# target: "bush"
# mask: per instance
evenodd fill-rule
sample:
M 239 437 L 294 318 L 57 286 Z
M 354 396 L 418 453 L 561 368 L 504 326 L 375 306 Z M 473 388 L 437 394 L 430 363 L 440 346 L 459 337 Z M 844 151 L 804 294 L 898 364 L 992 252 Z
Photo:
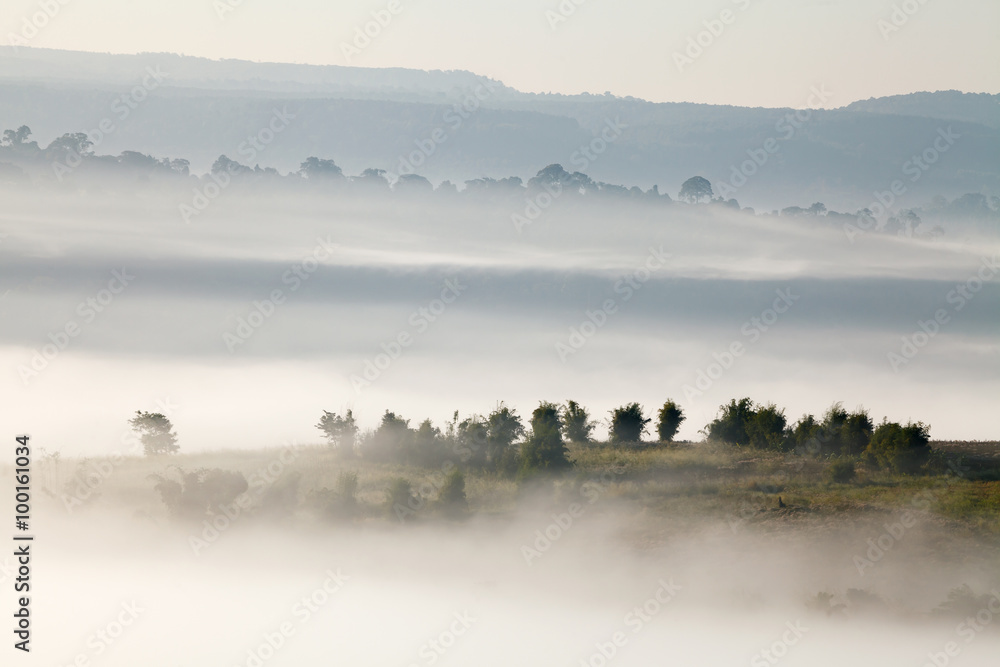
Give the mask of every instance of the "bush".
M 524 428 L 520 418 L 515 412 L 501 403 L 489 416 L 486 423 L 487 430 L 486 437 L 486 467 L 493 472 L 501 472 L 504 467 L 509 466 L 512 451 L 514 451 L 514 442 L 524 435 Z
M 829 481 L 836 483 L 848 483 L 856 480 L 856 465 L 853 459 L 846 458 L 832 461 L 826 470 L 826 475 Z
M 746 424 L 746 433 L 750 446 L 759 449 L 784 450 L 788 441 L 786 430 L 787 421 L 783 411 L 778 409 L 773 403 L 758 408 L 752 412 L 749 420 Z
M 910 474 L 918 472 L 921 467 L 928 462 L 931 452 L 929 444 L 929 427 L 921 423 L 910 423 L 906 426 L 884 421 L 874 432 L 865 453 L 867 459 L 883 467 L 889 468 L 898 473 Z
M 411 483 L 406 478 L 393 478 L 386 492 L 386 509 L 389 516 L 394 517 L 403 522 L 410 520 L 415 516 L 415 511 L 422 505 L 422 500 L 413 492 Z
M 533 412 L 531 421 L 532 433 L 522 447 L 519 475 L 522 479 L 537 471 L 556 471 L 566 469 L 571 465 L 567 457 L 568 452 L 561 436 L 562 423 L 557 405 L 543 401 Z
M 657 428 L 659 440 L 663 442 L 672 442 L 681 425 L 686 419 L 681 408 L 671 399 L 668 399 L 658 412 L 658 421 Z
M 645 432 L 651 419 L 644 418 L 642 407 L 637 403 L 631 403 L 611 411 L 611 426 L 610 433 L 612 442 L 641 442 L 642 436 Z
M 463 473 L 457 469 L 453 469 L 448 474 L 438 494 L 438 504 L 443 513 L 450 518 L 458 518 L 467 514 L 469 508 L 465 491 L 465 479 Z
M 720 416 L 706 427 L 708 439 L 740 446 L 749 445 L 750 439 L 747 428 L 755 413 L 751 399 L 743 397 L 738 402 L 734 399 L 728 404 L 720 406 Z
M 378 428 L 362 445 L 362 453 L 364 457 L 374 461 L 385 462 L 404 462 L 404 452 L 410 448 L 413 432 L 408 425 L 409 421 L 398 417 L 387 409 Z
M 175 480 L 156 474 L 149 476 L 155 482 L 154 488 L 160 496 L 172 518 L 184 519 L 202 519 L 211 512 L 220 512 L 222 506 L 232 504 L 239 495 L 247 491 L 249 487 L 246 479 L 241 473 L 216 469 L 199 469 L 188 473 L 177 467 L 180 480 Z
M 587 410 L 574 401 L 569 400 L 563 410 L 564 435 L 568 441 L 576 443 L 586 443 L 590 442 L 592 432 L 596 424 L 590 420 L 590 416 Z
M 338 477 L 335 490 L 322 488 L 311 491 L 308 496 L 308 502 L 315 507 L 322 513 L 330 517 L 339 518 L 354 516 L 357 512 L 357 502 L 358 476 L 356 472 L 341 472 Z

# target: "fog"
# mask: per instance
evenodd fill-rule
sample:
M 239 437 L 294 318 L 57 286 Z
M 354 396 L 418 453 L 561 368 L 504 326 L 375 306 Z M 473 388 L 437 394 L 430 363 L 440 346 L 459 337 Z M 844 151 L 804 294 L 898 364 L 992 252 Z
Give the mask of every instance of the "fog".
M 243 516 L 215 533 L 201 525 L 177 525 L 116 510 L 107 503 L 69 514 L 53 502 L 38 517 L 37 528 L 48 536 L 33 565 L 45 578 L 34 597 L 38 649 L 31 658 L 43 664 L 68 665 L 83 655 L 84 664 L 167 666 L 197 658 L 198 664 L 251 665 L 314 665 L 318 655 L 348 665 L 480 665 L 719 664 L 856 665 L 923 664 L 953 641 L 961 648 L 955 664 L 990 665 L 1000 648 L 1000 639 L 989 623 L 980 631 L 956 628 L 962 619 L 926 617 L 951 588 L 965 583 L 980 591 L 996 585 L 996 551 L 927 517 L 861 575 L 854 561 L 895 517 L 829 523 L 803 514 L 785 524 L 636 516 L 610 494 L 585 505 L 585 513 L 567 521 L 570 503 L 548 498 L 532 499 L 531 508 L 503 518 L 481 517 L 461 525 L 318 526 L 301 517 L 276 523 Z M 865 605 L 855 602 L 830 615 L 809 607 L 818 593 L 829 592 L 843 605 L 847 589 L 863 589 L 889 602 Z M 192 539 L 209 538 L 193 548 Z
M 113 452 L 134 411 L 168 404 L 186 451 L 317 441 L 313 423 L 322 410 L 352 409 L 363 427 L 374 427 L 387 408 L 416 422 L 489 411 L 500 400 L 528 415 L 539 400 L 578 400 L 600 418 L 625 400 L 655 407 L 671 396 L 691 415 L 678 437 L 695 440 L 721 404 L 741 395 L 785 407 L 790 421 L 839 401 L 872 409 L 874 419 L 929 422 L 937 439 L 988 439 L 995 429 L 996 320 L 1000 299 L 992 268 L 1000 243 L 958 222 L 934 239 L 896 237 L 829 221 L 813 222 L 678 205 L 658 206 L 575 197 L 557 201 L 532 220 L 522 217 L 528 196 L 496 202 L 438 197 L 337 196 L 228 190 L 187 224 L 177 210 L 190 196 L 185 189 L 155 187 L 135 195 L 33 190 L 6 191 L 0 276 L 3 282 L 0 398 L 50 450 L 79 455 Z M 937 329 L 912 356 L 903 356 L 904 338 L 921 333 L 921 321 Z M 76 336 L 63 335 L 67 324 L 80 326 Z M 948 321 L 933 325 L 940 309 Z

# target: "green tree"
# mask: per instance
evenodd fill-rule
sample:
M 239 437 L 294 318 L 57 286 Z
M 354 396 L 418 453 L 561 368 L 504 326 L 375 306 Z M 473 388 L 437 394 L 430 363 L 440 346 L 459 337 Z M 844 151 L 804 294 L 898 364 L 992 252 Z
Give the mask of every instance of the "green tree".
M 615 409 L 611 411 L 611 419 L 610 438 L 612 442 L 640 442 L 651 420 L 644 417 L 642 407 L 634 402 Z
M 865 457 L 883 467 L 889 468 L 896 472 L 911 474 L 917 472 L 929 459 L 931 451 L 929 444 L 929 427 L 921 423 L 910 423 L 905 426 L 892 422 L 885 421 L 875 429 L 865 453 Z
M 174 453 L 180 449 L 176 442 L 177 438 L 170 420 L 164 414 L 137 411 L 135 416 L 128 422 L 137 434 L 144 447 L 144 452 L 147 456 L 168 453 Z
M 657 430 L 660 441 L 665 442 L 672 442 L 681 425 L 686 419 L 681 408 L 671 399 L 668 399 L 658 412 L 658 417 Z
M 784 450 L 787 441 L 786 432 L 787 421 L 783 410 L 779 410 L 773 403 L 765 406 L 761 406 L 754 410 L 752 416 L 746 424 L 747 435 L 750 446 L 759 449 Z
M 549 402 L 543 402 L 532 412 L 531 425 L 532 433 L 522 446 L 522 453 L 520 475 L 524 477 L 536 471 L 556 471 L 566 469 L 571 465 L 567 456 L 568 452 L 561 436 L 562 424 L 558 406 Z
M 566 404 L 562 411 L 564 434 L 568 441 L 578 443 L 586 443 L 590 442 L 592 432 L 597 424 L 590 420 L 589 412 L 575 401 L 569 400 Z
M 727 404 L 720 406 L 720 416 L 706 427 L 708 439 L 740 446 L 745 446 L 749 444 L 750 439 L 747 428 L 755 414 L 752 401 L 748 398 L 744 398 L 737 401 L 733 399 Z
M 486 440 L 487 466 L 494 472 L 501 472 L 514 452 L 514 442 L 524 435 L 524 428 L 520 416 L 501 402 L 489 416 L 486 422 L 487 431 Z

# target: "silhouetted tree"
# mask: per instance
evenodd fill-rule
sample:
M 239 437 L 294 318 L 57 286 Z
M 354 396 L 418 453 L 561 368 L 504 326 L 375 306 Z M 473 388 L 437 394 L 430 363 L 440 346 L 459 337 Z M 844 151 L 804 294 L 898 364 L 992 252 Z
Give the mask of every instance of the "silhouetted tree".
M 568 468 L 570 463 L 567 457 L 567 450 L 561 436 L 562 425 L 558 406 L 549 402 L 543 402 L 532 412 L 531 425 L 532 433 L 522 446 L 521 468 L 520 473 L 522 477 L 536 471 L 554 471 Z
M 596 423 L 590 420 L 590 416 L 587 410 L 574 401 L 568 400 L 562 411 L 562 416 L 564 427 L 564 434 L 569 442 L 586 443 L 590 442 L 592 432 L 596 425 Z
M 322 159 L 315 157 L 308 157 L 305 161 L 301 163 L 299 173 L 308 179 L 313 180 L 343 180 L 343 175 L 342 170 L 332 159 Z
M 678 197 L 679 199 L 692 204 L 711 201 L 714 194 L 710 182 L 706 179 L 700 176 L 694 176 L 685 181 L 682 185 Z
M 667 442 L 671 442 L 675 436 L 681 425 L 686 419 L 681 408 L 671 399 L 666 401 L 659 411 L 657 428 L 660 441 Z
M 865 454 L 869 460 L 900 473 L 915 473 L 929 460 L 931 449 L 929 445 L 929 427 L 921 423 L 903 425 L 885 421 L 875 429 Z
M 651 419 L 644 418 L 642 407 L 637 403 L 631 403 L 611 411 L 611 419 L 610 438 L 612 442 L 640 442 Z
M 753 402 L 748 398 L 744 398 L 737 401 L 733 399 L 727 404 L 720 406 L 720 416 L 706 427 L 708 439 L 742 446 L 749 445 L 749 436 L 747 428 L 754 415 Z

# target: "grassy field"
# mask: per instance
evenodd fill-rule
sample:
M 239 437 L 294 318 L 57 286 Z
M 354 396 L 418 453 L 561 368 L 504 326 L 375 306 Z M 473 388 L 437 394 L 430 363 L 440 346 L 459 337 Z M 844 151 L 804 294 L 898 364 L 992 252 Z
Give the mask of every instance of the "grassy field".
M 712 521 L 743 526 L 779 524 L 806 520 L 825 521 L 914 510 L 986 539 L 1000 539 L 1000 443 L 934 443 L 943 472 L 916 476 L 899 475 L 857 464 L 855 478 L 844 483 L 831 480 L 831 461 L 703 443 L 623 447 L 599 443 L 571 447 L 572 471 L 533 486 L 531 495 L 514 480 L 467 471 L 465 481 L 470 515 L 504 518 L 532 504 L 538 509 L 557 508 L 573 502 L 612 504 L 647 519 L 680 527 Z M 357 473 L 355 521 L 383 521 L 391 518 L 385 508 L 386 490 L 394 478 L 406 478 L 425 501 L 416 517 L 436 521 L 434 502 L 447 470 L 425 469 L 342 458 L 323 445 L 280 450 L 222 451 L 154 457 L 70 460 L 46 459 L 40 462 L 41 482 L 49 502 L 74 513 L 95 508 L 117 509 L 157 518 L 167 517 L 167 509 L 154 487 L 158 478 L 180 479 L 181 473 L 213 468 L 241 473 L 248 481 L 249 511 L 276 504 L 286 513 L 307 515 L 316 508 L 316 490 L 336 490 L 341 473 Z

